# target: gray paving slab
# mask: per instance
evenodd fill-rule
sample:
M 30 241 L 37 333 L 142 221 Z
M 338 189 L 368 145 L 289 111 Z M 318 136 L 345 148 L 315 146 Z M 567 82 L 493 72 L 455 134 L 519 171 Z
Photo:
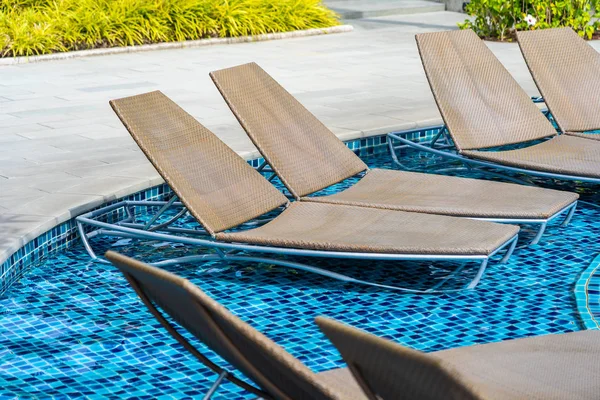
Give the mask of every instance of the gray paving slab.
M 367 1 L 363 0 L 327 0 L 326 5 L 336 12 L 343 18 L 348 20 L 377 17 L 396 15 L 401 15 L 423 13 L 445 11 L 445 5 L 437 2 L 420 0 L 371 0 Z
M 439 123 L 440 118 L 421 67 L 413 36 L 421 32 L 454 29 L 465 15 L 445 12 L 409 16 L 372 18 L 353 21 L 356 30 L 349 33 L 253 43 L 123 54 L 0 67 L 0 225 L 0 263 L 20 246 L 65 219 L 109 199 L 120 197 L 162 182 L 160 177 L 139 151 L 108 105 L 108 99 L 161 89 L 218 135 L 232 148 L 244 157 L 251 158 L 258 154 L 208 77 L 210 71 L 252 61 L 256 61 L 344 140 Z M 529 94 L 536 95 L 537 91 L 515 44 L 489 43 L 490 47 Z

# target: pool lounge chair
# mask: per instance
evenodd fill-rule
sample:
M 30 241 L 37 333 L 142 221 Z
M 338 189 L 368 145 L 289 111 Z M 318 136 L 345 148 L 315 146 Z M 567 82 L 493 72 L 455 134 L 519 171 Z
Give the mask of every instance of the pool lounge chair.
M 330 319 L 318 317 L 316 323 L 337 348 L 366 395 L 371 400 L 411 399 L 452 400 L 480 399 L 595 400 L 600 392 L 600 382 L 598 378 L 600 367 L 600 331 L 593 330 L 560 334 L 554 334 L 458 348 L 425 354 L 408 348 Z
M 549 221 L 564 213 L 568 215 L 563 224 L 568 223 L 576 206 L 578 194 L 505 183 L 395 170 L 371 169 L 289 93 L 255 63 L 251 63 L 217 71 L 210 74 L 218 89 L 244 129 L 270 166 L 295 198 L 303 201 L 338 204 L 474 218 L 500 222 L 531 224 L 539 224 L 538 234 L 532 239 L 532 245 L 539 241 Z M 313 193 L 363 172 L 365 176 L 349 189 L 327 196 L 308 196 Z
M 353 381 L 352 376 L 344 369 L 334 370 L 316 374 L 286 351 L 259 332 L 232 314 L 225 308 L 208 296 L 192 283 L 176 275 L 113 252 L 107 252 L 106 256 L 122 273 L 152 314 L 160 323 L 180 344 L 203 364 L 219 376 L 203 398 L 208 399 L 214 394 L 222 383 L 228 381 L 263 399 L 323 400 L 366 399 Z M 254 385 L 247 383 L 213 362 L 178 332 L 166 318 L 163 312 L 188 331 L 197 339 L 233 367 L 252 381 Z
M 109 103 L 136 142 L 176 195 L 170 202 L 159 203 L 150 201 L 149 205 L 163 205 L 158 215 L 170 206 L 182 209 L 171 219 L 163 223 L 155 216 L 146 224 L 134 223 L 131 210 L 125 220 L 110 224 L 99 219 L 121 207 L 144 206 L 144 202 L 121 202 L 77 217 L 81 237 L 92 258 L 96 258 L 88 239 L 97 235 L 109 235 L 180 243 L 214 249 L 216 252 L 158 262 L 153 265 L 212 260 L 262 262 L 309 271 L 342 281 L 413 292 L 417 290 L 360 280 L 277 256 L 297 256 L 373 260 L 445 260 L 476 261 L 481 265 L 468 287 L 473 288 L 479 281 L 490 258 L 502 249 L 508 248 L 504 262 L 514 249 L 519 228 L 515 226 L 442 216 L 317 203 L 289 202 L 286 197 L 238 155 L 201 124 L 159 91 L 115 100 Z M 186 210 L 203 226 L 203 232 L 171 225 Z M 261 221 L 255 219 L 282 207 L 286 208 L 278 216 Z M 263 224 L 253 229 L 230 230 L 252 221 Z M 426 292 L 436 290 L 445 282 L 441 280 Z M 86 232 L 84 225 L 98 228 L 91 232 Z M 449 278 L 461 271 L 460 266 Z M 276 256 L 269 258 L 256 253 Z
M 571 28 L 556 28 L 531 31 L 517 32 L 518 42 L 522 53 L 535 82 L 559 128 L 563 133 L 591 139 L 600 140 L 600 54 Z M 595 133 L 585 133 L 590 131 L 599 131 Z
M 568 135 L 560 135 L 481 39 L 471 30 L 418 34 L 416 38 L 423 65 L 436 102 L 457 152 L 440 150 L 402 138 L 397 135 L 389 135 L 394 139 L 418 149 L 460 161 L 469 165 L 501 171 L 508 171 L 546 178 L 600 183 L 600 142 Z M 511 149 L 492 149 L 510 145 L 521 145 Z

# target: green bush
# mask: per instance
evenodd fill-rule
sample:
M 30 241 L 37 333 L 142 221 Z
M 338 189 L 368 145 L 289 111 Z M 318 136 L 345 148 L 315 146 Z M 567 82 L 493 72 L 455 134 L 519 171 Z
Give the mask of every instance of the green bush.
M 25 56 L 91 48 L 136 45 L 151 43 L 190 40 L 213 37 L 231 37 L 334 26 L 338 24 L 337 15 L 322 5 L 321 0 L 0 0 L 0 56 Z
M 472 29 L 481 37 L 488 39 L 510 40 L 514 39 L 515 30 L 526 30 L 543 29 L 557 27 L 572 27 L 580 36 L 590 39 L 600 32 L 599 14 L 595 12 L 600 10 L 600 0 L 472 0 L 466 7 L 466 12 L 475 18 L 458 25 L 462 29 Z

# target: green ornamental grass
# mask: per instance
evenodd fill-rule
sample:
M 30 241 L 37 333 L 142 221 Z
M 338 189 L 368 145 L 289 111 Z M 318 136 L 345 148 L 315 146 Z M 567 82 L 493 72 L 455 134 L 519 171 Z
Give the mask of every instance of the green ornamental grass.
M 324 6 L 320 0 L 0 0 L 0 48 L 2 57 L 34 55 L 85 49 L 180 41 L 214 37 L 233 37 L 334 26 L 339 24 L 336 14 Z
M 600 0 L 471 0 L 466 7 L 467 14 L 473 17 L 458 25 L 462 29 L 473 29 L 481 38 L 508 41 L 515 40 L 515 31 L 545 29 L 559 27 L 571 27 L 582 37 L 587 39 L 600 38 Z

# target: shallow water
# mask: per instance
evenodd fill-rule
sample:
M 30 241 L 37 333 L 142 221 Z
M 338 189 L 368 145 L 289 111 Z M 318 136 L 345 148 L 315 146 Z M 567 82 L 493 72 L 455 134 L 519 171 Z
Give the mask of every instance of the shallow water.
M 476 290 L 445 294 L 416 295 L 346 284 L 313 274 L 267 265 L 214 263 L 175 266 L 166 268 L 191 280 L 207 293 L 316 371 L 322 371 L 343 365 L 339 355 L 314 325 L 313 318 L 319 315 L 329 316 L 419 350 L 430 351 L 541 334 L 568 332 L 583 329 L 575 307 L 573 287 L 579 275 L 600 251 L 598 207 L 581 203 L 570 226 L 565 228 L 553 223 L 539 245 L 518 250 L 506 266 L 493 261 Z M 155 321 L 116 269 L 111 266 L 91 263 L 82 246 L 76 246 L 51 258 L 34 268 L 0 298 L 0 398 L 91 397 L 178 398 L 197 397 L 205 392 L 216 376 L 187 353 Z M 327 260 L 317 264 L 354 277 L 385 283 L 416 287 L 427 287 L 452 271 L 459 264 L 412 262 L 408 263 L 337 261 Z M 160 243 L 109 240 L 94 240 L 94 247 L 102 250 L 110 248 L 146 260 L 156 260 L 175 255 L 194 254 L 200 250 Z M 233 398 L 250 397 L 231 384 L 224 384 L 214 398 Z M 584 200 L 600 205 L 594 186 L 578 187 L 563 183 L 564 188 L 578 189 Z M 448 285 L 458 287 L 469 281 L 478 267 L 474 265 L 467 268 Z M 371 166 L 390 167 L 388 154 L 364 157 Z M 411 152 L 408 158 L 413 166 L 424 166 L 437 160 Z M 352 182 L 347 182 L 332 189 L 336 191 Z M 532 235 L 526 227 L 525 236 Z

